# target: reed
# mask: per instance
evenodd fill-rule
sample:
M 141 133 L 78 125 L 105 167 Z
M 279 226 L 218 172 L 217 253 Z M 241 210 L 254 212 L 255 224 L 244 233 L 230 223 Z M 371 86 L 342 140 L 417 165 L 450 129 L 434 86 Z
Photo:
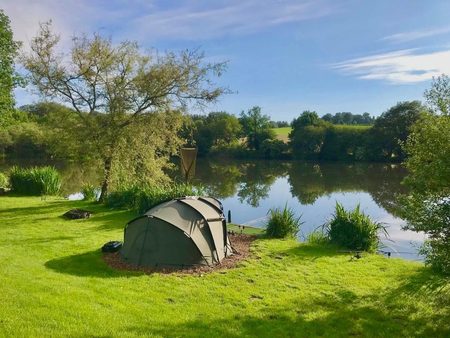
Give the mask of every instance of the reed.
M 386 228 L 381 223 L 373 221 L 370 217 L 362 212 L 358 203 L 355 209 L 347 211 L 342 205 L 343 204 L 336 203 L 335 212 L 332 218 L 325 226 L 330 242 L 351 250 L 359 250 L 373 252 L 377 250 L 380 243 L 379 235 L 382 233 L 387 234 Z
M 14 193 L 24 195 L 56 195 L 59 193 L 61 186 L 61 177 L 57 170 L 53 167 L 47 166 L 43 167 L 21 168 L 17 166 L 14 166 L 9 173 L 9 178 L 11 189 Z
M 300 228 L 303 223 L 301 221 L 301 217 L 296 217 L 295 213 L 291 207 L 290 209 L 287 205 L 282 209 L 280 208 L 270 209 L 268 213 L 269 214 L 269 218 L 265 231 L 266 236 L 273 238 L 282 238 L 295 237 L 300 230 Z

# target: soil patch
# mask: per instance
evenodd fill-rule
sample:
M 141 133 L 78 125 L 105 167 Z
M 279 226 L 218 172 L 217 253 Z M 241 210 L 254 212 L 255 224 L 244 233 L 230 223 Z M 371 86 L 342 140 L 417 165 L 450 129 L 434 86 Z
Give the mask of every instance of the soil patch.
M 168 268 L 146 267 L 137 266 L 123 261 L 120 255 L 120 252 L 110 253 L 103 253 L 103 260 L 111 267 L 118 270 L 129 271 L 136 271 L 143 272 L 147 274 L 151 274 L 156 272 L 161 273 L 201 274 L 219 270 L 224 270 L 234 268 L 239 263 L 246 259 L 250 256 L 250 248 L 251 244 L 257 237 L 256 235 L 238 234 L 231 234 L 228 236 L 235 252 L 230 256 L 223 259 L 221 264 L 214 266 L 203 266 L 179 268 Z

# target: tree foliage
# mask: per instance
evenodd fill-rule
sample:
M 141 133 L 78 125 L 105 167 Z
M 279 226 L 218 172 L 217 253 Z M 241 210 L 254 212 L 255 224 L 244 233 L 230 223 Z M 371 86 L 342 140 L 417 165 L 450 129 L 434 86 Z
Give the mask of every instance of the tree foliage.
M 152 54 L 142 54 L 137 43 L 126 41 L 115 46 L 111 41 L 97 34 L 91 37 L 83 36 L 73 38 L 73 44 L 68 53 L 59 53 L 57 49 L 59 37 L 52 32 L 50 23 L 42 24 L 37 36 L 31 41 L 31 52 L 23 56 L 22 61 L 29 74 L 30 82 L 46 97 L 58 100 L 73 107 L 73 113 L 66 113 L 67 120 L 61 116 L 53 121 L 61 122 L 61 128 L 67 127 L 68 120 L 72 126 L 70 137 L 63 136 L 60 141 L 69 141 L 68 153 L 77 154 L 78 150 L 102 163 L 104 175 L 100 200 L 105 198 L 111 184 L 119 183 L 112 180 L 118 167 L 139 168 L 139 177 L 151 183 L 156 166 L 162 170 L 164 160 L 168 156 L 160 154 L 176 154 L 175 146 L 181 142 L 172 126 L 182 127 L 180 123 L 171 124 L 172 112 L 185 108 L 190 103 L 203 105 L 214 100 L 225 91 L 210 81 L 211 76 L 220 76 L 226 65 L 204 63 L 202 53 L 186 51 L 180 53 Z M 161 136 L 170 140 L 169 144 L 160 140 Z M 133 147 L 128 146 L 132 139 Z M 170 127 L 164 132 L 163 127 Z
M 19 79 L 19 78 L 15 72 L 14 61 L 20 47 L 20 43 L 13 40 L 13 34 L 10 25 L 10 21 L 7 15 L 0 8 L 0 125 L 1 127 L 3 117 L 11 112 L 14 106 L 14 101 L 13 90 Z
M 267 115 L 263 115 L 260 107 L 254 106 L 246 112 L 242 111 L 239 121 L 241 123 L 244 134 L 247 138 L 247 142 L 250 149 L 259 150 L 261 146 L 263 141 L 267 139 L 275 139 L 275 134 L 271 128 L 270 117 Z
M 410 132 L 411 128 L 421 115 L 427 109 L 418 101 L 406 101 L 398 103 L 385 112 L 376 120 L 374 125 L 370 132 L 370 137 L 368 146 L 371 159 L 376 160 L 393 160 L 400 161 L 405 158 L 405 154 L 403 150 L 402 145 L 406 140 Z
M 238 119 L 234 115 L 224 112 L 212 112 L 205 116 L 195 116 L 194 137 L 195 143 L 199 150 L 200 155 L 208 153 L 213 146 L 223 145 L 227 145 L 237 141 L 241 134 L 242 127 Z
M 450 274 L 450 116 L 448 110 L 448 102 L 450 102 L 450 92 L 444 88 L 450 88 L 450 79 L 445 76 L 434 81 L 431 88 L 425 94 L 429 103 L 432 103 L 433 111 L 442 113 L 439 115 L 431 113 L 424 114 L 413 127 L 404 148 L 408 156 L 406 163 L 408 170 L 408 175 L 405 181 L 412 191 L 409 195 L 402 198 L 403 206 L 403 217 L 408 220 L 407 228 L 416 231 L 424 231 L 429 237 L 427 244 L 422 248 L 427 257 L 426 261 L 439 271 Z

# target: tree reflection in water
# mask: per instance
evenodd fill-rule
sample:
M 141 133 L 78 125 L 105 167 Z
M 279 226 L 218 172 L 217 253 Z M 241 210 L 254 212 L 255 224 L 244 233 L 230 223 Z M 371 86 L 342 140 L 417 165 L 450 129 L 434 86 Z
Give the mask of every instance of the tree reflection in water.
M 372 163 L 359 163 L 353 164 L 334 162 L 321 163 L 313 162 L 297 162 L 263 161 L 209 160 L 199 159 L 197 166 L 196 181 L 205 186 L 208 194 L 222 199 L 234 196 L 238 197 L 240 202 L 255 207 L 259 206 L 260 201 L 269 197 L 271 187 L 278 178 L 286 177 L 290 186 L 290 193 L 303 205 L 313 204 L 321 197 L 337 192 L 368 192 L 376 203 L 395 216 L 398 215 L 398 205 L 396 199 L 397 194 L 404 193 L 406 189 L 401 182 L 406 173 L 405 169 L 399 165 Z

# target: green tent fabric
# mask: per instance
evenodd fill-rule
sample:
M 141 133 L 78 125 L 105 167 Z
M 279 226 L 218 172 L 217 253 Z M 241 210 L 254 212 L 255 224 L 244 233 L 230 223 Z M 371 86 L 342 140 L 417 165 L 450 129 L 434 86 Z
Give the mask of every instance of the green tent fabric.
M 184 197 L 160 204 L 147 211 L 144 215 L 129 222 L 124 230 L 124 242 L 121 254 L 125 261 L 140 266 L 177 267 L 203 265 L 211 266 L 218 264 L 226 257 L 232 254 L 232 249 L 227 234 L 227 228 L 222 206 L 218 200 L 210 197 Z

